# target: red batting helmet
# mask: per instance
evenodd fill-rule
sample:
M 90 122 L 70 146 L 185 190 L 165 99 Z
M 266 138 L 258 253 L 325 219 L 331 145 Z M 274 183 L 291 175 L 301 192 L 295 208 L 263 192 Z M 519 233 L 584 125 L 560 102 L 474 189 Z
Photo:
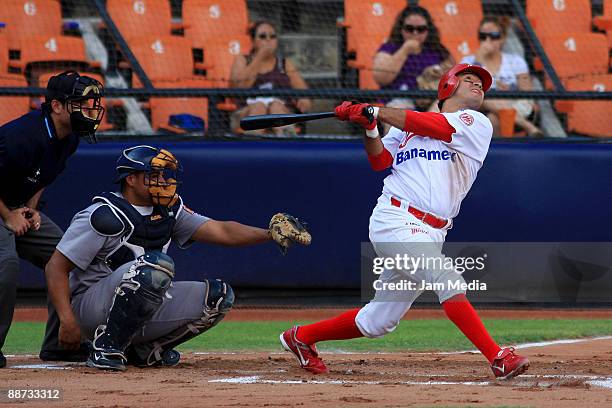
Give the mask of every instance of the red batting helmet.
M 459 80 L 458 75 L 462 73 L 473 73 L 481 79 L 483 92 L 485 92 L 492 86 L 492 76 L 486 69 L 480 66 L 463 63 L 462 64 L 458 64 L 453 67 L 443 75 L 439 82 L 438 89 L 438 98 L 440 102 L 444 101 L 452 96 L 456 90 L 459 84 Z

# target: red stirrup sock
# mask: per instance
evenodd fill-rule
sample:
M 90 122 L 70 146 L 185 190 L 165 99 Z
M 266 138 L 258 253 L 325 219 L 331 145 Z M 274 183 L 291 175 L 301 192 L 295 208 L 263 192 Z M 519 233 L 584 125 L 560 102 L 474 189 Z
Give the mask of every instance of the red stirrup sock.
M 442 303 L 442 305 L 447 316 L 463 333 L 481 352 L 491 363 L 500 349 L 496 342 L 492 339 L 475 310 L 464 294 L 453 296 L 453 297 Z
M 356 316 L 360 309 L 356 308 L 345 312 L 338 316 L 325 320 L 311 324 L 299 327 L 296 336 L 298 340 L 310 345 L 325 340 L 340 340 L 364 337 L 357 327 L 355 320 Z

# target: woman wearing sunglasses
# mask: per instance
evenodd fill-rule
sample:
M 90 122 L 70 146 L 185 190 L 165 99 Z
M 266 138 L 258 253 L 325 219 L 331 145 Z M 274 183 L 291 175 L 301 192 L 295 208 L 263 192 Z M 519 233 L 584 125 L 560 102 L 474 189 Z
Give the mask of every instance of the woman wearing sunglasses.
M 380 48 L 374 59 L 373 68 L 373 77 L 382 89 L 397 90 L 404 90 L 424 88 L 423 82 L 432 82 L 436 88 L 439 80 L 444 71 L 455 64 L 447 49 L 441 44 L 438 30 L 434 24 L 428 11 L 422 7 L 414 6 L 409 6 L 399 13 L 395 21 L 388 39 Z M 387 106 L 415 110 L 415 104 L 411 99 L 403 98 L 396 98 L 387 102 Z M 420 108 L 428 109 L 432 101 L 416 101 Z M 418 77 L 430 79 L 426 81 L 419 80 L 420 86 L 417 81 Z
M 267 21 L 257 21 L 249 31 L 252 41 L 252 49 L 248 55 L 241 55 L 237 57 L 232 66 L 230 78 L 230 87 L 237 88 L 280 89 L 285 88 L 306 89 L 307 85 L 291 62 L 278 54 L 278 34 L 273 24 Z M 300 99 L 296 101 L 284 100 L 274 97 L 262 97 L 247 98 L 245 107 L 237 112 L 232 119 L 232 130 L 237 130 L 239 120 L 247 116 L 269 114 L 277 114 L 288 113 L 294 109 L 303 112 L 310 110 L 311 102 L 307 99 Z M 291 126 L 279 128 L 273 128 L 272 132 L 278 135 L 287 134 L 295 134 L 295 128 Z M 266 130 L 251 131 L 260 134 Z
M 480 46 L 475 55 L 465 57 L 461 62 L 483 66 L 493 75 L 494 81 L 491 89 L 504 90 L 532 90 L 533 88 L 528 66 L 525 60 L 519 55 L 501 52 L 506 38 L 507 23 L 498 17 L 485 17 L 480 23 L 478 33 Z M 516 110 L 515 124 L 525 131 L 528 136 L 537 137 L 543 136 L 542 131 L 532 122 L 535 112 L 536 106 L 533 100 L 513 100 L 487 99 L 482 106 L 482 110 L 486 112 L 493 125 L 495 137 L 500 135 L 500 128 L 499 111 L 505 109 L 512 109 Z

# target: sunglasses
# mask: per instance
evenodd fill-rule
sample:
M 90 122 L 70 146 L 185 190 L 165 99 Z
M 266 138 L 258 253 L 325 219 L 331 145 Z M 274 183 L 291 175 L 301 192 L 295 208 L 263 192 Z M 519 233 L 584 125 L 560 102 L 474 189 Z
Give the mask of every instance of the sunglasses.
M 422 25 L 416 26 L 408 24 L 404 24 L 402 27 L 402 30 L 408 32 L 417 33 L 415 34 L 420 34 L 424 33 L 428 31 L 428 26 L 426 25 Z
M 277 34 L 273 33 L 271 34 L 265 33 L 261 33 L 257 35 L 257 38 L 262 40 L 269 39 L 275 39 L 277 38 Z
M 480 41 L 485 41 L 488 37 L 492 40 L 497 40 L 501 39 L 503 33 L 499 32 L 478 32 L 478 37 Z

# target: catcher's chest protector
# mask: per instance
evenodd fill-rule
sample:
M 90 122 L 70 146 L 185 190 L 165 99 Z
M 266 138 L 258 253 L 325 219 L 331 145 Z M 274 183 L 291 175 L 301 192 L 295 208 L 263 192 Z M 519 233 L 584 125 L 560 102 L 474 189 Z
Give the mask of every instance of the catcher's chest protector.
M 111 234 L 122 238 L 119 244 L 105 259 L 106 264 L 113 270 L 127 262 L 133 261 L 147 251 L 160 251 L 165 253 L 170 243 L 177 216 L 183 206 L 180 198 L 173 207 L 154 206 L 151 214 L 143 216 L 126 200 L 112 193 L 103 193 L 99 196 L 94 197 L 93 202 L 103 202 L 115 211 L 105 211 L 106 216 L 100 217 L 94 217 L 97 210 L 92 213 L 91 224 L 96 231 L 105 235 L 111 235 L 101 231 L 103 223 L 108 224 L 108 220 L 102 219 L 113 216 L 123 224 L 122 232 Z

